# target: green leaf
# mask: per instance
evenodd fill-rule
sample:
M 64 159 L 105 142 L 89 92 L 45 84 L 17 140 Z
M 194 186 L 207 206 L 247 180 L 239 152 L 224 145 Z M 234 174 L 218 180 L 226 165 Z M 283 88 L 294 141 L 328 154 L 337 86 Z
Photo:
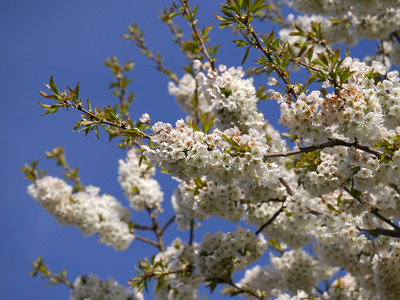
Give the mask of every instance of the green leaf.
M 136 195 L 138 195 L 140 192 L 139 188 L 137 186 L 133 186 L 131 189 L 132 192 Z
M 53 93 L 57 95 L 59 95 L 59 93 L 58 89 L 57 89 L 53 79 L 53 76 L 51 76 L 50 79 L 50 87 Z
M 243 66 L 247 59 L 250 51 L 250 47 L 248 47 L 242 60 L 241 65 Z
M 196 185 L 198 188 L 202 188 L 204 186 L 203 183 L 203 182 L 200 177 L 197 177 L 194 181 Z
M 74 93 L 76 98 L 79 99 L 79 81 L 75 88 Z
M 77 99 L 74 91 L 68 86 L 67 85 L 68 92 L 70 96 L 69 96 L 71 101 L 75 103 L 77 102 Z
M 215 117 L 213 117 L 210 119 L 208 119 L 209 115 L 209 113 L 206 113 L 202 118 L 201 122 L 202 126 L 202 131 L 206 134 L 208 134 L 212 126 L 215 119 Z
M 187 124 L 187 125 L 195 131 L 201 131 L 201 130 L 198 125 L 193 119 L 192 122 L 185 123 Z

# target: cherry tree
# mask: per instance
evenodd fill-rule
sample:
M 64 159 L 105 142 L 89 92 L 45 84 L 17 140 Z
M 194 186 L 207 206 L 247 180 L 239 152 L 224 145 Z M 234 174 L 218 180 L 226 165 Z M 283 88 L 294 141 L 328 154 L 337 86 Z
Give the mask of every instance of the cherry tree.
M 48 101 L 40 104 L 48 115 L 60 109 L 78 110 L 81 114 L 73 130 L 97 134 L 102 129 L 125 150 L 126 159 L 119 161 L 119 183 L 129 203 L 128 207 L 111 195 L 100 193 L 100 188 L 82 185 L 77 170 L 68 166 L 63 147 L 56 148 L 45 154 L 64 169 L 63 179 L 48 175 L 34 163 L 21 169 L 32 182 L 28 187 L 28 193 L 61 224 L 74 226 L 86 236 L 98 235 L 100 243 L 122 251 L 128 249 L 132 243 L 143 242 L 158 249 L 156 255 L 139 259 L 136 273 L 127 279 L 129 288 L 111 278 L 105 281 L 93 274 L 69 281 L 64 273 L 52 273 L 41 258 L 34 262 L 32 275 L 40 274 L 53 283 L 65 283 L 70 289 L 70 299 L 144 299 L 148 293 L 153 299 L 201 299 L 201 285 L 212 291 L 221 284 L 223 294 L 253 299 L 400 299 L 400 293 L 400 94 L 400 75 L 392 66 L 400 63 L 400 1 L 314 0 L 273 1 L 255 0 L 227 0 L 215 14 L 222 34 L 230 32 L 236 35 L 233 46 L 244 48 L 237 64 L 249 67 L 218 65 L 218 45 L 213 45 L 208 36 L 212 26 L 200 27 L 195 14 L 203 6 L 193 7 L 189 0 L 182 0 L 164 9 L 159 18 L 169 27 L 174 41 L 188 60 L 181 78 L 163 64 L 161 55 L 153 53 L 144 42 L 143 33 L 137 25 L 130 26 L 124 38 L 132 40 L 159 71 L 170 78 L 168 89 L 187 116 L 173 124 L 151 119 L 151 112 L 144 112 L 139 120 L 130 119 L 129 108 L 134 96 L 126 90 L 131 81 L 125 74 L 134 67 L 131 61 L 122 66 L 115 57 L 105 62 L 116 77 L 111 86 L 120 103 L 99 108 L 79 98 L 79 86 L 60 91 L 51 76 L 48 86 L 50 92 L 39 92 Z M 212 216 L 233 223 L 232 231 L 204 235 L 199 243 L 194 241 L 197 227 Z M 366 38 L 379 41 L 377 50 L 363 61 L 340 49 Z M 288 130 L 280 133 L 268 122 L 268 112 L 259 111 L 258 104 L 262 101 L 275 101 L 280 107 L 279 123 Z M 160 185 L 154 176 L 157 167 L 177 181 L 177 187 L 170 201 L 165 199 Z M 164 243 L 164 231 L 174 222 L 181 231 L 191 233 L 177 237 L 170 246 Z M 138 224 L 130 219 L 131 210 L 149 214 L 151 225 Z M 160 224 L 158 218 L 170 204 L 176 213 L 166 224 Z M 157 238 L 153 240 L 141 236 L 141 230 L 153 230 Z M 298 12 L 284 17 L 282 7 L 287 5 Z M 192 29 L 190 37 L 184 37 L 181 21 Z M 274 25 L 274 31 L 263 32 L 266 22 Z M 243 269 L 243 278 L 234 281 L 234 274 Z M 259 57 L 253 62 L 248 61 L 250 51 Z M 264 83 L 258 87 L 253 84 L 255 76 Z M 259 260 L 268 256 L 269 262 L 261 266 Z

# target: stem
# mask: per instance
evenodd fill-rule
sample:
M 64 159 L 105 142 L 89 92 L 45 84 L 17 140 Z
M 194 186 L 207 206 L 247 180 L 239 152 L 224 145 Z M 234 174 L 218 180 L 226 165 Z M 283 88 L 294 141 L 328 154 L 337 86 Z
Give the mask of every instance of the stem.
M 147 212 L 148 212 L 153 224 L 153 230 L 157 238 L 157 246 L 161 252 L 163 252 L 165 251 L 165 247 L 164 242 L 162 236 L 162 230 L 156 218 L 156 214 L 154 213 L 151 212 L 153 211 L 149 208 L 146 208 Z
M 148 244 L 155 246 L 156 248 L 160 249 L 159 244 L 156 242 L 147 238 L 140 236 L 136 234 L 134 234 L 135 239 L 137 239 Z
M 265 298 L 261 296 L 258 295 L 254 292 L 249 289 L 245 289 L 241 287 L 236 285 L 236 284 L 231 281 L 226 281 L 223 283 L 225 283 L 231 286 L 236 289 L 236 290 L 240 292 L 240 294 L 248 294 L 256 298 L 257 299 L 264 300 Z
M 281 212 L 283 212 L 285 206 L 283 204 L 278 211 L 276 211 L 274 215 L 265 223 L 257 230 L 255 234 L 258 235 L 260 233 L 269 225 L 278 217 Z
M 97 120 L 101 122 L 100 123 L 109 125 L 115 127 L 125 130 L 128 129 L 125 125 L 126 124 L 121 123 L 120 125 L 116 123 L 114 123 L 97 116 L 97 115 L 83 108 L 81 104 L 76 107 L 74 105 L 70 104 L 70 105 L 74 107 L 78 110 L 83 112 L 84 113 Z
M 185 14 L 189 19 L 189 24 L 192 28 L 198 39 L 200 43 L 200 50 L 204 55 L 206 58 L 210 63 L 213 70 L 216 70 L 216 68 L 213 60 L 208 52 L 206 45 L 202 36 L 197 28 L 196 23 L 192 16 L 190 9 L 187 4 L 188 0 L 184 1 L 185 0 L 180 0 L 181 5 L 182 3 L 183 10 L 183 14 Z
M 271 63 L 275 62 L 274 61 L 271 54 L 266 51 L 265 49 L 262 45 L 256 34 L 251 27 L 247 27 L 248 32 L 249 32 L 254 39 L 256 43 L 256 45 L 264 54 Z M 291 84 L 289 79 L 285 74 L 285 72 L 281 69 L 279 67 L 275 66 L 274 68 L 278 75 L 284 82 L 287 86 L 291 86 Z M 288 91 L 294 98 L 295 99 L 297 99 L 297 95 L 295 92 L 292 87 L 290 87 Z
M 381 220 L 388 224 L 389 225 L 395 229 L 393 230 L 400 232 L 400 227 L 398 226 L 389 219 L 388 219 L 379 213 L 379 210 L 377 208 L 373 208 L 371 211 L 371 213 L 372 213 Z
M 389 225 L 394 228 L 393 230 L 387 229 L 382 228 L 378 227 L 374 229 L 364 229 L 357 227 L 358 230 L 367 232 L 368 233 L 372 235 L 381 235 L 393 237 L 398 238 L 400 237 L 400 227 L 393 222 L 389 219 L 380 214 L 378 209 L 374 207 L 373 207 L 370 212 L 385 223 Z M 351 193 L 349 189 L 348 188 L 344 188 L 345 191 L 351 195 Z M 358 198 L 354 198 L 361 204 L 362 204 L 361 200 Z
M 172 224 L 176 217 L 175 214 L 163 227 L 161 230 L 161 234 L 168 228 L 170 224 Z
M 307 153 L 315 151 L 320 149 L 338 146 L 353 147 L 371 154 L 379 158 L 383 155 L 383 152 L 358 143 L 358 141 L 352 142 L 348 142 L 338 139 L 330 139 L 329 137 L 329 141 L 321 144 L 320 145 L 316 145 L 305 147 L 298 149 L 283 152 L 269 153 L 264 155 L 264 160 L 275 157 L 285 157 L 302 153 Z M 390 156 L 386 156 L 385 158 L 390 160 Z
M 375 236 L 380 235 L 388 236 L 391 237 L 396 238 L 400 238 L 400 231 L 396 230 L 392 230 L 380 228 L 378 227 L 379 228 L 371 229 L 367 229 L 357 228 L 358 230 L 367 232 L 368 233 Z
M 193 244 L 194 234 L 194 220 L 192 219 L 190 223 L 190 234 L 189 241 L 189 245 L 192 245 Z

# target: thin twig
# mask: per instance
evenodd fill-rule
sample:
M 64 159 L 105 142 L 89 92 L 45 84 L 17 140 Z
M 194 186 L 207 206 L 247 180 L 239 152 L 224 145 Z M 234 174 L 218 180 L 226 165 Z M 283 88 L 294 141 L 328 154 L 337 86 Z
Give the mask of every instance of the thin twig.
M 137 239 L 141 241 L 149 244 L 154 246 L 159 249 L 160 249 L 159 244 L 156 242 L 147 238 L 140 236 L 136 234 L 134 234 L 135 239 Z
M 247 29 L 254 39 L 258 48 L 262 51 L 269 61 L 272 63 L 274 62 L 272 55 L 265 50 L 265 47 L 263 47 L 258 37 L 254 31 L 250 28 Z M 276 66 L 274 68 L 278 75 L 284 82 L 287 85 L 285 86 L 290 86 L 291 84 L 288 77 L 285 74 L 283 70 Z M 295 99 L 297 99 L 297 95 L 292 87 L 290 87 L 289 91 L 290 93 L 294 98 Z
M 364 231 L 373 235 L 383 235 L 393 237 L 400 237 L 400 227 L 394 223 L 394 222 L 380 214 L 378 209 L 374 207 L 369 211 L 373 214 L 378 218 L 387 224 L 393 227 L 395 229 L 393 230 L 385 229 L 381 228 L 369 229 L 362 229 L 357 227 L 358 230 Z M 345 186 L 344 190 L 349 194 L 352 196 L 351 191 L 347 188 Z M 356 198 L 353 196 L 360 204 L 363 204 L 360 198 Z
M 368 229 L 357 228 L 358 230 L 367 232 L 368 233 L 375 236 L 380 235 L 388 236 L 391 237 L 396 238 L 400 238 L 400 231 L 396 230 L 391 230 L 382 228 Z
M 245 289 L 237 285 L 231 281 L 226 281 L 223 283 L 225 283 L 231 286 L 236 289 L 236 290 L 240 292 L 240 294 L 247 294 L 252 296 L 258 299 L 262 300 L 266 299 L 263 297 L 258 295 L 254 292 L 248 289 Z
M 377 208 L 373 208 L 371 211 L 372 215 L 373 214 L 381 220 L 393 227 L 396 231 L 400 232 L 400 227 L 398 226 L 389 219 L 388 219 L 379 213 L 379 210 Z
M 154 230 L 154 226 L 145 226 L 137 224 L 134 224 L 133 227 L 134 229 L 145 230 Z
M 149 216 L 152 221 L 154 229 L 153 230 L 157 238 L 158 243 L 157 244 L 160 251 L 163 252 L 165 251 L 165 247 L 164 242 L 162 236 L 161 228 L 156 218 L 157 218 L 156 214 L 152 212 L 152 209 L 148 208 L 146 208 L 147 212 L 148 212 Z
M 291 197 L 292 195 L 293 197 L 294 193 L 291 189 L 288 183 L 281 177 L 280 176 L 279 181 L 285 188 L 287 192 Z
M 190 223 L 190 234 L 189 241 L 189 245 L 192 245 L 193 244 L 194 234 L 194 219 L 192 219 Z
M 379 158 L 383 155 L 383 152 L 364 145 L 359 144 L 358 141 L 352 142 L 348 142 L 338 139 L 329 139 L 329 141 L 321 144 L 305 147 L 298 149 L 287 151 L 282 152 L 268 153 L 264 155 L 264 160 L 275 157 L 285 157 L 302 153 L 307 153 L 315 151 L 320 149 L 333 147 L 338 146 L 353 147 L 371 154 Z M 390 156 L 386 156 L 385 159 L 390 159 Z
M 203 38 L 196 25 L 195 20 L 192 19 L 190 10 L 187 4 L 188 1 L 180 0 L 181 3 L 183 8 L 183 13 L 190 18 L 190 22 L 189 24 L 198 38 L 201 47 L 200 49 L 206 58 L 210 63 L 213 70 L 216 70 L 216 68 L 213 60 L 208 52 L 208 51 Z
M 278 217 L 281 212 L 283 212 L 285 206 L 283 204 L 278 211 L 276 211 L 274 215 L 265 223 L 257 230 L 255 234 L 258 235 L 260 233 L 269 225 Z
M 175 214 L 163 227 L 161 230 L 161 234 L 168 228 L 170 224 L 172 224 L 176 217 Z

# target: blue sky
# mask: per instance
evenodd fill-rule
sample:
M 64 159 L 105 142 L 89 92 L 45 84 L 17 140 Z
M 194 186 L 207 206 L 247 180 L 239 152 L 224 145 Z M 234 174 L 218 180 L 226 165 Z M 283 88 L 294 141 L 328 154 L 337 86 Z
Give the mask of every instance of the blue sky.
M 68 289 L 61 285 L 46 287 L 43 280 L 31 278 L 28 274 L 32 262 L 37 256 L 42 255 L 50 270 L 57 272 L 63 268 L 67 268 L 69 280 L 74 280 L 78 275 L 92 272 L 104 279 L 110 276 L 123 283 L 134 276 L 134 267 L 139 257 L 151 256 L 155 249 L 139 241 L 134 241 L 127 251 L 121 252 L 97 243 L 97 237 L 86 238 L 75 228 L 58 225 L 54 218 L 46 213 L 25 191 L 29 183 L 18 169 L 25 163 L 39 158 L 41 168 L 49 168 L 49 175 L 59 175 L 61 170 L 55 167 L 55 163 L 44 158 L 44 153 L 59 145 L 65 146 L 68 163 L 73 167 L 79 166 L 82 182 L 87 185 L 91 184 L 102 188 L 102 193 L 110 193 L 127 205 L 117 181 L 118 159 L 126 157 L 101 131 L 99 141 L 93 134 L 86 137 L 81 133 L 73 132 L 73 125 L 80 118 L 76 111 L 60 111 L 54 115 L 38 116 L 44 112 L 37 103 L 41 100 L 36 91 L 47 89 L 44 85 L 52 74 L 59 89 L 64 89 L 67 85 L 74 86 L 80 81 L 80 96 L 91 100 L 92 105 L 101 107 L 109 103 L 115 104 L 116 100 L 107 88 L 108 84 L 113 78 L 103 63 L 107 57 L 117 56 L 122 63 L 129 59 L 137 63 L 131 76 L 135 79 L 129 90 L 135 93 L 136 100 L 131 107 L 131 117 L 137 120 L 143 112 L 148 112 L 154 121 L 174 122 L 183 116 L 174 100 L 167 92 L 168 78 L 156 71 L 153 64 L 141 55 L 132 43 L 121 38 L 129 24 L 138 23 L 144 31 L 146 42 L 150 49 L 161 52 L 167 66 L 182 77 L 181 65 L 188 63 L 171 41 L 168 29 L 158 20 L 156 11 L 160 11 L 170 2 L 159 0 L 124 0 L 108 1 L 100 0 L 66 1 L 34 0 L 0 1 L 0 64 L 2 68 L 0 75 L 2 115 L 2 125 L 0 149 L 3 170 L 0 183 L 0 221 L 1 235 L 0 299 L 68 299 Z M 219 32 L 216 27 L 211 34 L 212 44 L 223 43 L 219 51 L 218 62 L 231 66 L 239 66 L 243 56 L 243 49 L 235 48 L 227 31 Z M 200 27 L 216 23 L 211 12 L 218 12 L 219 1 L 202 1 L 198 17 Z M 176 183 L 165 175 L 158 175 L 165 195 L 165 213 L 161 218 L 161 224 L 171 217 L 170 198 Z M 206 231 L 224 230 L 225 226 L 223 222 L 212 219 L 202 225 L 200 232 L 195 234 L 198 241 Z M 280 115 L 276 105 L 264 105 L 264 114 L 275 124 Z M 166 235 L 167 245 L 178 234 L 187 241 L 188 233 L 177 231 L 173 224 Z M 363 57 L 367 51 L 374 52 L 374 48 L 358 46 L 355 53 Z M 146 216 L 134 214 L 132 220 L 148 224 Z M 249 58 L 246 68 L 253 64 Z M 180 20 L 180 25 L 184 27 L 185 22 Z M 214 300 L 220 296 L 213 295 Z

